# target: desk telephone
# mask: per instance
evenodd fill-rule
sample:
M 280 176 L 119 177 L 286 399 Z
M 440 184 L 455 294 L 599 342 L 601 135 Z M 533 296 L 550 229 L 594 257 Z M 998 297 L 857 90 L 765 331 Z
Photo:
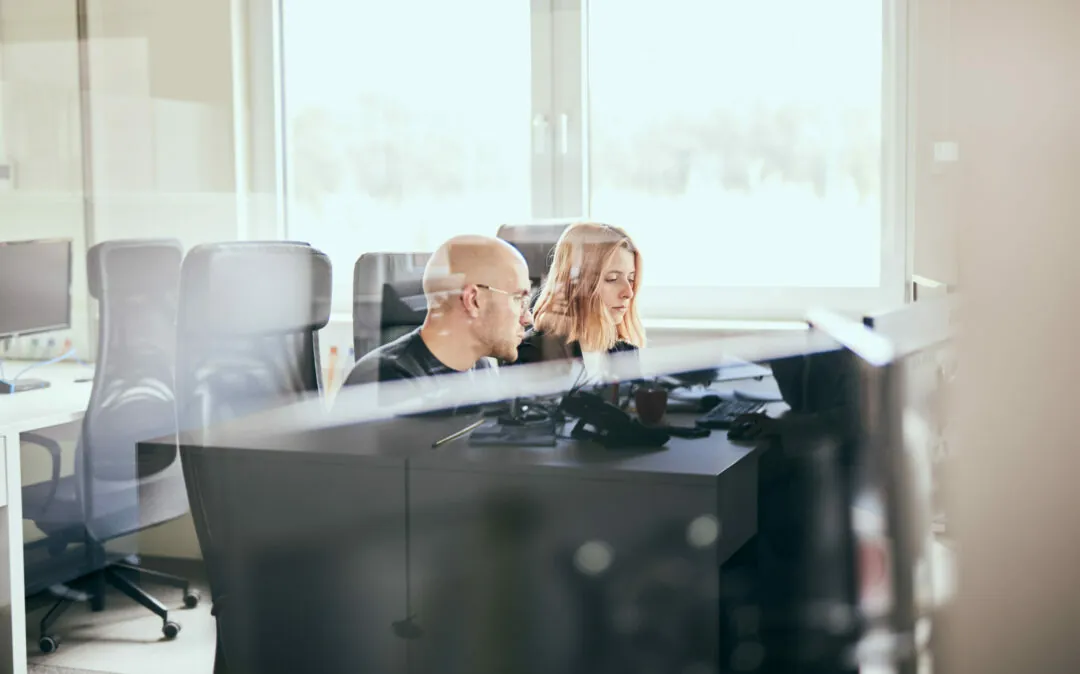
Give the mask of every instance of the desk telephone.
M 572 438 L 593 440 L 609 447 L 621 448 L 636 447 L 659 447 L 664 445 L 672 435 L 666 428 L 650 427 L 644 425 L 622 409 L 594 394 L 577 391 L 564 397 L 561 406 L 567 415 L 579 418 L 571 433 Z

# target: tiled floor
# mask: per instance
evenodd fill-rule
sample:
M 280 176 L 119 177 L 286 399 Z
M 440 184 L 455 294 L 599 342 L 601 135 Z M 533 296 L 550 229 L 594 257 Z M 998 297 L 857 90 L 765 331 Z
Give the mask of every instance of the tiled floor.
M 144 587 L 168 607 L 170 620 L 180 623 L 183 629 L 175 640 L 166 641 L 161 633 L 161 619 L 117 592 L 111 591 L 107 598 L 105 611 L 98 613 L 91 612 L 87 603 L 70 606 L 51 630 L 62 638 L 57 652 L 45 656 L 38 648 L 38 626 L 49 607 L 37 609 L 27 616 L 27 651 L 29 664 L 42 666 L 41 674 L 51 674 L 49 667 L 68 668 L 114 674 L 145 674 L 152 671 L 164 674 L 212 674 L 216 640 L 214 619 L 210 614 L 209 592 L 200 587 L 204 599 L 195 609 L 184 609 L 180 590 L 145 583 Z

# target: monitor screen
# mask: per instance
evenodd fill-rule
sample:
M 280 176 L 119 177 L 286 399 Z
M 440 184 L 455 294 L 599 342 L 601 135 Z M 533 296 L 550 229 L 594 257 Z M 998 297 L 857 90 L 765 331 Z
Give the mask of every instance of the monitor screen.
M 70 328 L 71 322 L 71 278 L 72 246 L 70 238 L 19 242 L 0 242 L 0 336 L 10 336 Z

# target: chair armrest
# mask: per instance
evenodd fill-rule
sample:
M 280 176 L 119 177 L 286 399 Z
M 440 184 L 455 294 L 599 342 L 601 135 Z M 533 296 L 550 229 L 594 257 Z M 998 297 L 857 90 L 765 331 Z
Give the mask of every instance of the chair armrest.
M 29 443 L 37 445 L 47 450 L 52 458 L 51 482 L 51 486 L 42 511 L 47 511 L 54 499 L 60 480 L 62 451 L 59 443 L 52 439 L 37 433 L 29 432 L 25 432 L 20 435 L 20 443 Z

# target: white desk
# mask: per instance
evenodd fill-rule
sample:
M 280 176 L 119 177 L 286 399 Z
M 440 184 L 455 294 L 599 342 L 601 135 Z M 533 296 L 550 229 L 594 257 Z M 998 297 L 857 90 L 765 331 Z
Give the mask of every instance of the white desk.
M 21 493 L 22 483 L 20 452 L 20 434 L 82 420 L 88 404 L 91 388 L 91 382 L 75 382 L 79 378 L 89 377 L 92 373 L 92 367 L 66 362 L 62 362 L 35 368 L 25 376 L 50 381 L 51 387 L 0 396 L 0 450 L 4 454 L 0 469 L 4 473 L 0 478 L 0 539 L 7 548 L 0 557 L 0 605 L 8 615 L 8 621 L 0 621 L 0 672 L 23 674 L 27 671 L 25 597 L 23 554 L 23 520 Z M 16 361 L 4 361 L 5 373 L 9 377 L 18 374 L 28 363 Z

